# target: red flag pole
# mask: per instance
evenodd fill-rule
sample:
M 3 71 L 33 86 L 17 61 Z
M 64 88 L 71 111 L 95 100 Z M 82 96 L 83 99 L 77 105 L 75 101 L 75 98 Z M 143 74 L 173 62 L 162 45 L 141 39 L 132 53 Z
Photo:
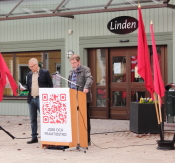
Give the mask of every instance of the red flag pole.
M 165 96 L 164 95 L 165 90 L 164 83 L 161 76 L 160 65 L 159 66 L 158 56 L 156 48 L 155 37 L 154 39 L 153 25 L 151 21 L 150 27 L 151 33 L 152 43 L 153 55 L 154 71 L 154 87 L 155 91 L 160 97 L 159 102 L 160 100 L 160 107 L 162 103 L 161 101 L 161 97 Z
M 152 43 L 153 55 L 154 71 L 154 84 L 155 92 L 157 93 L 158 97 L 159 110 L 160 122 L 162 122 L 161 108 L 162 100 L 161 102 L 161 97 L 165 96 L 164 95 L 165 88 L 164 87 L 164 83 L 163 83 L 160 71 L 160 68 L 158 60 L 158 56 L 157 52 L 156 47 L 154 36 L 153 28 L 153 24 L 151 21 L 150 26 L 151 33 Z
M 158 93 L 158 100 L 159 112 L 160 122 L 161 126 L 161 130 L 162 134 L 161 132 L 162 137 L 161 135 L 161 141 L 164 141 L 164 134 L 163 123 L 164 123 L 162 119 L 162 115 L 161 108 L 162 103 L 160 95 Z
M 162 80 L 160 69 L 159 63 L 158 60 L 158 56 L 157 52 L 156 47 L 154 36 L 153 29 L 153 24 L 151 21 L 150 26 L 150 27 L 152 42 L 153 55 L 154 71 L 154 85 L 155 93 L 157 94 L 158 98 L 158 105 L 159 109 L 158 114 L 159 112 L 159 116 L 160 126 L 159 124 L 160 134 L 161 142 L 165 141 L 164 140 L 163 128 L 162 119 L 161 104 L 162 104 L 161 100 L 161 97 L 165 96 L 164 95 L 165 87 L 164 89 L 164 84 Z
M 154 91 L 154 101 L 156 112 L 158 124 L 160 124 L 159 112 L 157 104 L 157 95 Z
M 161 99 L 159 94 L 158 96 L 158 103 L 159 109 L 160 119 L 160 123 L 162 123 L 162 119 L 161 108 Z

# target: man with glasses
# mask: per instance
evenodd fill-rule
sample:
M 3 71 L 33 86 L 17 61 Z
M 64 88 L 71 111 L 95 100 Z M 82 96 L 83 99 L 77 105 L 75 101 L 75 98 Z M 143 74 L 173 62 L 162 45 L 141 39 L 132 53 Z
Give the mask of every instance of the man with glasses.
M 35 58 L 31 58 L 28 62 L 28 66 L 31 70 L 27 75 L 27 88 L 29 92 L 27 102 L 29 106 L 29 110 L 30 116 L 31 125 L 32 135 L 31 133 L 32 138 L 31 141 L 26 142 L 29 144 L 36 143 L 38 142 L 37 133 L 37 110 L 40 111 L 39 94 L 39 88 L 48 88 L 48 87 L 52 88 L 53 86 L 52 80 L 50 74 L 48 70 L 43 69 L 38 66 L 38 60 Z M 22 88 L 21 89 L 22 91 Z

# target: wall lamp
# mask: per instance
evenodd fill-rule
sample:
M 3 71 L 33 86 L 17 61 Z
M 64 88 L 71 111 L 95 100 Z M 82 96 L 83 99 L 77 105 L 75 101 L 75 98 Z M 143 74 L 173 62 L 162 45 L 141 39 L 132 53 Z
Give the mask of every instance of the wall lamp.
M 70 50 L 66 53 L 67 55 L 68 60 L 71 56 L 72 55 L 75 53 L 71 50 Z

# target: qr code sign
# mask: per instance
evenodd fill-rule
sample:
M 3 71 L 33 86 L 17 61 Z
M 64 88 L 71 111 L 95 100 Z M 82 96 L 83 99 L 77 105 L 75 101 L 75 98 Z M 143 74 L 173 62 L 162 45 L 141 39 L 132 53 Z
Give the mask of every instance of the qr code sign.
M 67 107 L 66 98 L 66 94 L 61 94 L 64 96 L 62 97 L 61 95 L 57 94 L 50 94 L 52 95 L 43 94 L 42 97 L 42 109 L 43 119 L 43 123 L 53 123 L 66 124 L 67 122 Z
M 48 94 L 42 94 L 42 99 L 43 101 L 47 101 L 48 99 Z
M 62 101 L 66 101 L 66 94 L 60 94 L 60 100 Z

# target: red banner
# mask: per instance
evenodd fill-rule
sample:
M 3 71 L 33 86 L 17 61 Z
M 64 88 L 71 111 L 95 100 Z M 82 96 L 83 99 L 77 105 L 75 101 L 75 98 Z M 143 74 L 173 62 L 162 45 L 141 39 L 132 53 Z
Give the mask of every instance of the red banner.
M 147 41 L 145 30 L 144 24 L 142 19 L 142 15 L 141 8 L 138 8 L 139 23 L 138 24 L 138 59 L 138 71 L 139 75 L 143 78 L 145 82 L 145 86 L 148 91 L 150 92 L 153 98 L 154 88 L 152 77 L 150 62 L 150 57 L 149 57 Z
M 14 95 L 16 96 L 17 94 L 16 89 L 17 91 L 17 87 L 18 88 L 16 83 L 7 66 L 0 52 L 0 101 L 2 101 L 3 94 L 4 88 L 6 84 L 6 77 L 7 77 L 9 81 Z
M 150 27 L 151 33 L 152 42 L 153 56 L 154 72 L 154 88 L 156 93 L 161 97 L 165 96 L 164 95 L 165 89 L 164 83 L 162 79 L 160 68 L 159 62 L 158 60 L 158 56 L 156 48 L 155 38 L 154 37 L 153 26 L 151 23 Z M 162 105 L 162 102 L 161 103 Z

